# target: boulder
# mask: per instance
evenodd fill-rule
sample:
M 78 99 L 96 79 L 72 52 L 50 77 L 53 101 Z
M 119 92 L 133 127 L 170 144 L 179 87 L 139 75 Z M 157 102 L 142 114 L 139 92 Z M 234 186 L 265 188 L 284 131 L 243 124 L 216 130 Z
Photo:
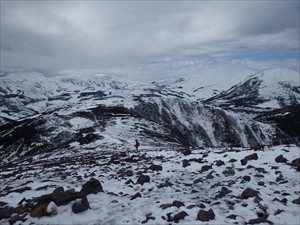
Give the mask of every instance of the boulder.
M 167 204 L 163 204 L 158 207 L 164 209 L 171 207 L 173 205 L 170 203 L 165 203 Z
M 257 153 L 254 153 L 245 157 L 243 158 L 245 159 L 240 160 L 240 161 L 242 165 L 246 165 L 249 160 L 257 160 L 258 158 L 258 157 Z
M 72 211 L 76 214 L 77 214 L 84 211 L 88 210 L 90 207 L 89 203 L 85 195 L 83 198 L 82 196 L 82 199 L 76 201 L 72 206 Z
M 64 192 L 64 188 L 60 186 L 61 187 L 57 187 L 52 193 L 55 193 Z
M 67 193 L 63 192 L 57 192 L 52 194 L 52 199 L 55 203 L 58 206 L 62 205 L 66 205 L 72 201 L 73 200 L 74 200 L 73 196 Z
M 232 214 L 226 217 L 227 218 L 231 219 L 236 220 L 237 215 Z
M 210 209 L 207 211 L 201 209 L 201 211 L 200 209 L 197 215 L 197 219 L 201 221 L 206 221 L 213 220 L 215 217 L 215 215 L 212 209 Z
M 243 180 L 248 181 L 252 180 L 251 179 L 251 177 L 247 175 L 245 175 L 244 177 L 243 175 Z
M 159 189 L 165 187 L 169 187 L 173 186 L 173 183 L 172 183 L 167 180 L 165 180 L 165 183 L 162 183 L 158 185 L 158 187 Z
M 190 164 L 187 159 L 185 159 L 182 161 L 182 165 L 184 168 L 190 165 Z
M 300 198 L 296 199 L 292 201 L 293 204 L 297 204 L 300 205 Z
M 250 160 L 257 160 L 258 158 L 258 157 L 257 153 L 252 153 L 254 154 L 251 154 L 245 157 L 245 158 L 247 161 Z
M 296 158 L 298 159 L 294 159 L 291 163 L 291 165 L 296 167 L 300 167 L 300 158 Z
M 275 216 L 285 211 L 283 210 L 278 209 L 274 212 L 274 216 Z
M 172 206 L 176 206 L 178 208 L 182 207 L 180 206 L 185 206 L 184 203 L 180 202 L 182 201 L 175 200 L 172 202 Z
M 146 219 L 140 222 L 143 224 L 146 223 L 151 219 L 151 220 L 155 220 L 155 217 L 152 216 L 152 213 L 148 213 L 147 215 L 146 213 Z
M 247 164 L 247 160 L 246 159 L 242 159 L 241 161 L 240 159 L 241 165 L 246 165 Z
M 246 198 L 253 197 L 258 197 L 258 193 L 260 192 L 254 190 L 250 188 L 246 188 L 242 193 L 242 197 Z
M 276 157 L 275 160 L 277 163 L 286 163 L 288 160 L 287 159 L 282 156 L 284 155 L 280 155 Z
M 255 218 L 257 219 L 252 219 L 248 221 L 248 224 L 258 224 L 262 223 L 275 224 L 273 222 L 268 220 L 264 218 Z
M 224 175 L 225 177 L 226 175 L 226 177 L 235 175 L 235 171 L 232 169 L 229 169 L 225 170 L 222 172 Z
M 99 192 L 103 192 L 103 189 L 101 183 L 99 182 L 100 181 L 94 178 L 92 178 L 82 186 L 81 192 L 82 192 L 86 195 L 92 194 L 90 193 L 97 194 Z
M 216 162 L 216 166 L 220 167 L 219 166 L 225 165 L 224 161 L 220 160 L 219 160 L 217 161 Z
M 203 167 L 202 165 L 201 172 L 204 172 L 209 170 L 213 168 L 212 167 L 211 165 L 204 165 Z
M 148 168 L 154 171 L 162 171 L 163 169 L 164 168 L 160 165 L 157 165 L 153 164 Z
M 130 200 L 133 200 L 139 197 L 142 197 L 140 193 L 140 192 L 135 193 L 137 194 L 132 195 Z
M 222 187 L 218 194 L 217 193 L 216 198 L 221 198 L 228 194 L 229 193 L 233 191 L 227 189 L 226 187 Z
M 182 220 L 186 217 L 184 216 L 188 216 L 188 214 L 184 211 L 179 212 L 178 214 L 174 215 L 173 219 L 175 223 L 178 223 L 180 219 L 181 220 Z
M 145 182 L 150 182 L 150 177 L 147 175 L 145 175 L 141 174 L 138 179 L 136 183 L 143 185 Z

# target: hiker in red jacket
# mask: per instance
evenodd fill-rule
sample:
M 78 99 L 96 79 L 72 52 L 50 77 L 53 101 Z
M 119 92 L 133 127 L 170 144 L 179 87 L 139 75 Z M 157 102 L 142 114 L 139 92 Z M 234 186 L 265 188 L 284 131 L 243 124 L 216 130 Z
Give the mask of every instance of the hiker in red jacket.
M 134 140 L 136 141 L 135 146 L 137 151 L 138 149 L 139 145 L 140 147 L 140 142 L 139 144 L 138 140 Z

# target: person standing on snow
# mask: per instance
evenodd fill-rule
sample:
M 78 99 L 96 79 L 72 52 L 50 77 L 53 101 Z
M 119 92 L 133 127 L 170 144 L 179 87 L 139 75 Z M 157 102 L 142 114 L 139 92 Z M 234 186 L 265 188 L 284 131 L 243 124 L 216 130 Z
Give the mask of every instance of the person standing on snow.
M 140 142 L 139 144 L 138 140 L 134 140 L 136 141 L 135 146 L 137 151 L 138 149 L 139 145 L 140 147 Z

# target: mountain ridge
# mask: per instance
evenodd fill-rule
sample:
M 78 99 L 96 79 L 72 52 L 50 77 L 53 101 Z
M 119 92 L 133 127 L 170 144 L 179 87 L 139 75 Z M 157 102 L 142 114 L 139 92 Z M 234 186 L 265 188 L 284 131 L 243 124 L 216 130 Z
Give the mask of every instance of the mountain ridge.
M 154 146 L 201 147 L 208 146 L 212 147 L 227 146 L 251 147 L 276 144 L 299 143 L 299 133 L 296 126 L 282 126 L 283 121 L 292 121 L 283 116 L 290 114 L 297 125 L 299 110 L 296 106 L 294 111 L 288 107 L 299 105 L 299 99 L 296 72 L 281 70 L 265 71 L 268 76 L 257 73 L 226 90 L 204 101 L 194 94 L 196 89 L 191 88 L 187 92 L 182 85 L 188 79 L 178 79 L 168 83 L 157 81 L 145 84 L 138 82 L 126 82 L 119 76 L 95 75 L 92 79 L 87 77 L 79 79 L 71 77 L 48 79 L 37 73 L 31 79 L 25 77 L 31 74 L 24 74 L 15 82 L 6 78 L 6 86 L 2 86 L 0 90 L 1 104 L 0 149 L 4 158 L 12 159 L 24 155 L 34 155 L 41 151 L 51 151 L 58 148 L 67 149 L 72 147 L 76 143 L 90 148 L 114 146 L 121 149 L 131 149 L 131 140 L 136 138 L 141 140 L 145 145 Z M 260 93 L 261 87 L 277 88 L 278 81 L 274 86 L 267 85 L 263 86 L 265 77 L 269 78 L 274 72 L 279 76 L 277 80 L 284 79 L 281 73 L 288 72 L 293 79 L 280 87 L 288 93 L 294 93 L 282 95 L 286 104 L 274 104 L 267 108 L 262 104 L 261 99 L 271 102 L 275 99 L 265 97 L 264 92 Z M 263 115 L 271 114 L 275 109 L 282 109 L 281 116 L 271 119 Z M 243 91 L 244 95 L 235 94 L 239 91 Z M 240 101 L 239 105 L 234 105 L 235 101 Z M 200 87 L 194 81 L 194 87 Z

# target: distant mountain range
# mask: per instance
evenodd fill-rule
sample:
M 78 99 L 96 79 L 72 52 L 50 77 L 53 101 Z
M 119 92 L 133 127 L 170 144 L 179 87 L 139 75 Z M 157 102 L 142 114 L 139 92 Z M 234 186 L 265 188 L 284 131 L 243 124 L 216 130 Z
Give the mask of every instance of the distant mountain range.
M 211 146 L 235 146 L 250 147 L 283 143 L 292 143 L 299 144 L 300 130 L 300 94 L 299 73 L 291 70 L 281 69 L 276 69 L 253 74 L 237 76 L 221 76 L 210 74 L 144 83 L 130 81 L 118 76 L 99 75 L 80 77 L 73 76 L 48 78 L 38 73 L 9 74 L 0 76 L 0 149 L 9 158 L 20 155 L 33 154 L 40 151 L 49 151 L 59 148 L 69 148 L 78 143 L 83 146 L 93 148 L 97 146 L 121 148 L 126 149 L 132 147 L 132 140 L 138 138 L 145 144 L 155 146 L 188 146 L 192 147 Z

